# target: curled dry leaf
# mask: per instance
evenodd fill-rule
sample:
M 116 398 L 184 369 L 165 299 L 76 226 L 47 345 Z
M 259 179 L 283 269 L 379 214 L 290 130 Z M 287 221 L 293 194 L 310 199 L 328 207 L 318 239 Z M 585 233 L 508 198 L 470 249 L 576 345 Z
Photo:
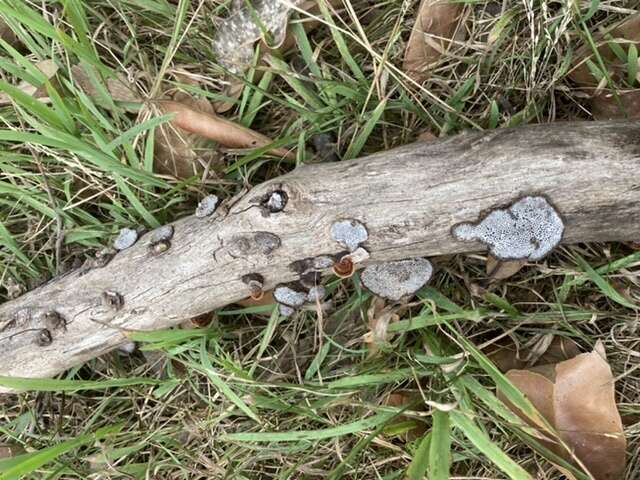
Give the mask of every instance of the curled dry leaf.
M 510 370 L 506 376 L 524 393 L 546 419 L 557 431 L 560 438 L 587 469 L 595 480 L 615 480 L 623 478 L 625 470 L 625 456 L 626 442 L 623 432 L 622 422 L 615 401 L 614 381 L 610 367 L 603 355 L 601 343 L 593 352 L 581 354 L 573 358 L 544 368 L 538 367 L 534 370 Z M 568 461 L 575 462 L 573 455 L 560 444 L 548 442 L 548 447 Z M 526 420 L 525 416 L 505 399 L 499 391 L 499 396 L 519 415 Z
M 451 2 L 447 0 L 422 0 L 419 7 L 415 23 L 408 41 L 405 51 L 403 70 L 417 82 L 422 82 L 429 78 L 430 74 L 429 69 L 440 60 L 450 46 L 453 38 L 458 29 L 464 6 L 463 2 Z
M 47 92 L 45 86 L 37 87 L 27 82 L 21 81 L 17 88 L 24 93 L 38 99 L 40 102 L 50 102 L 49 98 L 46 96 Z M 35 66 L 49 81 L 54 77 L 58 70 L 57 64 L 52 59 L 46 59 L 36 64 Z M 11 97 L 5 93 L 0 93 L 0 105 L 11 104 Z
M 165 100 L 155 102 L 163 113 L 176 113 L 175 118 L 171 121 L 171 125 L 187 132 L 192 133 L 217 142 L 226 147 L 233 148 L 261 148 L 274 142 L 266 136 L 228 120 L 217 116 L 212 112 L 205 112 L 199 111 L 181 102 Z M 295 160 L 295 152 L 280 148 L 275 148 L 269 153 Z
M 519 272 L 524 266 L 526 262 L 522 260 L 515 260 L 503 261 L 496 259 L 493 255 L 488 255 L 486 263 L 486 268 L 487 276 L 493 281 L 509 278 Z
M 154 156 L 154 170 L 159 173 L 175 176 L 177 178 L 187 178 L 201 174 L 206 170 L 214 173 L 221 168 L 219 155 L 211 149 L 205 148 L 207 139 L 195 132 L 181 128 L 173 122 L 168 122 L 158 127 L 156 131 L 156 138 Z M 186 108 L 204 115 L 214 115 L 212 104 L 206 99 L 197 99 L 187 94 L 179 92 L 174 95 L 174 102 L 182 105 Z M 171 110 L 165 109 L 161 104 L 158 111 L 162 114 L 171 113 Z
M 391 306 L 387 306 L 385 300 L 379 297 L 374 297 L 367 312 L 369 331 L 364 337 L 364 342 L 367 344 L 370 354 L 375 354 L 379 349 L 379 345 L 389 341 L 391 335 L 387 332 L 389 324 L 399 321 L 399 316 L 397 313 L 398 307 Z

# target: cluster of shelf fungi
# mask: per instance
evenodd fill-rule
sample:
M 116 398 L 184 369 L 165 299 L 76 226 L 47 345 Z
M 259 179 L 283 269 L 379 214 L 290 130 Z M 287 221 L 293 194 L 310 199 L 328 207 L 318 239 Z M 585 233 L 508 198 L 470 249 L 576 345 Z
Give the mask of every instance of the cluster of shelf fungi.
M 553 205 L 542 195 L 520 197 L 507 207 L 493 210 L 475 222 L 466 222 L 453 225 L 451 235 L 459 241 L 478 241 L 486 245 L 490 254 L 500 261 L 519 260 L 536 261 L 545 257 L 561 241 L 564 230 L 562 218 Z M 351 277 L 360 266 L 371 257 L 365 245 L 369 237 L 369 233 L 365 225 L 357 219 L 342 219 L 333 223 L 329 233 L 331 237 L 343 250 L 337 254 L 324 254 L 293 262 L 289 267 L 299 275 L 298 281 L 277 285 L 272 293 L 282 316 L 290 316 L 300 309 L 329 308 L 330 302 L 325 299 L 326 291 L 321 283 L 323 274 L 330 270 L 341 279 Z M 435 268 L 427 258 L 417 257 L 368 265 L 362 271 L 360 277 L 361 284 L 373 294 L 391 302 L 397 302 L 411 297 L 431 280 Z M 161 253 L 169 248 L 174 228 L 170 226 L 164 226 L 152 231 L 149 247 L 153 252 Z M 264 295 L 265 278 L 260 272 L 243 275 L 242 280 L 248 289 L 248 296 L 259 301 Z M 283 211 L 287 202 L 287 194 L 277 189 L 261 200 L 260 205 L 271 214 Z M 206 218 L 215 212 L 220 201 L 216 195 L 209 195 L 198 204 L 195 214 L 197 218 Z M 121 250 L 132 246 L 138 238 L 138 232 L 123 228 L 114 243 L 114 249 Z M 102 300 L 114 307 L 113 293 L 105 293 Z
M 519 198 L 505 208 L 494 209 L 477 221 L 456 224 L 451 229 L 451 235 L 459 241 L 478 241 L 486 245 L 490 254 L 501 261 L 516 260 L 536 261 L 542 259 L 561 241 L 565 225 L 559 213 L 545 197 L 537 195 Z M 273 291 L 281 315 L 287 317 L 302 309 L 327 309 L 331 306 L 322 283 L 322 276 L 330 271 L 340 278 L 348 278 L 371 257 L 366 245 L 369 235 L 366 225 L 357 219 L 341 219 L 332 224 L 328 235 L 342 250 L 338 254 L 328 253 L 292 262 L 288 267 L 299 275 L 296 281 L 277 285 Z M 430 281 L 435 269 L 427 258 L 417 257 L 367 265 L 360 274 L 361 284 L 373 294 L 392 302 L 398 302 L 409 298 Z M 36 344 L 40 346 L 51 345 L 56 333 L 65 329 L 66 321 L 57 311 L 37 310 L 19 310 L 11 321 L 0 330 L 4 331 L 35 323 L 40 325 L 36 337 Z M 170 249 L 175 226 L 165 225 L 150 232 L 147 247 L 151 254 L 158 255 Z M 258 200 L 264 214 L 276 213 L 284 210 L 287 203 L 287 194 L 279 189 Z M 247 295 L 257 301 L 264 295 L 265 278 L 261 272 L 243 275 L 242 281 L 247 287 Z M 124 227 L 113 242 L 113 250 L 121 251 L 131 247 L 138 241 L 141 232 Z M 106 311 L 118 312 L 123 306 L 123 296 L 114 290 L 103 291 L 100 301 Z M 198 205 L 194 216 L 204 219 L 212 215 L 221 203 L 216 195 L 208 195 Z M 265 236 L 263 247 L 268 250 L 273 248 L 269 232 L 256 232 Z M 125 345 L 123 349 L 130 349 L 130 345 Z

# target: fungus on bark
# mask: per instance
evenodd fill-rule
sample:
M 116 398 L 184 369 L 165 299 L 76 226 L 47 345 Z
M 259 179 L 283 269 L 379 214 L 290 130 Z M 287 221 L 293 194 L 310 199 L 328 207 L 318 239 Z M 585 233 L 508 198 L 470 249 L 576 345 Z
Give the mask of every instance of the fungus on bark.
M 264 277 L 260 274 L 256 273 L 253 273 L 242 276 L 242 282 L 246 284 L 250 291 L 250 297 L 254 300 L 259 300 L 263 298 L 264 294 Z
M 326 297 L 326 292 L 325 288 L 321 285 L 316 285 L 318 286 L 311 287 L 307 295 L 307 302 L 314 303 L 322 301 Z
M 275 190 L 263 198 L 261 205 L 264 209 L 270 213 L 277 213 L 283 211 L 286 205 L 288 200 L 288 196 L 286 192 L 282 190 Z
M 433 272 L 433 267 L 430 261 L 423 258 L 408 259 L 371 265 L 365 268 L 360 277 L 363 285 L 374 294 L 380 297 L 393 301 L 397 301 L 405 297 L 411 296 L 426 284 L 431 279 Z
M 124 250 L 132 246 L 136 242 L 138 238 L 138 234 L 136 230 L 125 228 L 120 230 L 118 235 L 114 241 L 113 246 L 118 251 Z
M 273 291 L 274 299 L 280 304 L 295 308 L 300 308 L 307 300 L 307 292 L 300 289 L 294 288 L 293 284 L 289 285 L 278 285 Z
M 43 328 L 39 330 L 36 341 L 37 345 L 42 347 L 49 346 L 53 342 L 53 338 L 51 333 L 49 329 L 45 328 Z
M 204 218 L 213 214 L 217 208 L 219 203 L 219 198 L 215 195 L 211 194 L 206 196 L 199 202 L 194 215 L 198 218 Z
M 172 238 L 174 233 L 174 229 L 173 225 L 165 225 L 156 229 L 151 233 L 151 237 L 149 245 L 151 250 L 154 254 L 159 254 L 164 252 L 169 249 L 171 245 L 170 241 Z
M 500 260 L 528 260 L 533 261 L 542 259 L 556 246 L 560 243 L 564 230 L 564 223 L 556 209 L 543 196 L 527 196 L 518 200 L 505 209 L 497 209 L 492 211 L 477 223 L 466 222 L 455 225 L 452 229 L 452 233 L 455 238 L 462 241 L 472 241 L 476 240 L 487 245 L 492 255 Z
M 368 239 L 368 233 L 366 228 L 362 223 L 357 220 L 351 219 L 345 219 L 333 223 L 331 227 L 331 237 L 342 246 L 353 252 L 363 243 Z

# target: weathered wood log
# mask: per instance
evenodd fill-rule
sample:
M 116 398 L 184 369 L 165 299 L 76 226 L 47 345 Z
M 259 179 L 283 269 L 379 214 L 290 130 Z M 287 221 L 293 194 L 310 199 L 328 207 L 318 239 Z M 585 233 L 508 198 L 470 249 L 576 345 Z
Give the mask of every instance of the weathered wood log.
M 429 256 L 483 250 L 483 244 L 457 241 L 450 232 L 454 223 L 476 221 L 483 211 L 512 203 L 523 195 L 540 194 L 549 199 L 565 221 L 564 243 L 616 240 L 637 240 L 640 236 L 640 122 L 588 122 L 541 125 L 485 132 L 473 132 L 428 143 L 417 143 L 351 161 L 306 166 L 256 187 L 204 219 L 191 216 L 174 222 L 171 239 L 147 233 L 131 247 L 116 254 L 105 266 L 68 273 L 0 307 L 0 376 L 47 377 L 104 353 L 128 341 L 127 332 L 165 328 L 249 296 L 256 285 L 247 285 L 245 274 L 261 274 L 265 289 L 300 278 L 291 262 L 323 254 L 334 255 L 343 250 L 330 236 L 331 225 L 338 219 L 357 219 L 367 227 L 369 238 L 364 245 L 372 256 L 362 265 L 417 256 Z

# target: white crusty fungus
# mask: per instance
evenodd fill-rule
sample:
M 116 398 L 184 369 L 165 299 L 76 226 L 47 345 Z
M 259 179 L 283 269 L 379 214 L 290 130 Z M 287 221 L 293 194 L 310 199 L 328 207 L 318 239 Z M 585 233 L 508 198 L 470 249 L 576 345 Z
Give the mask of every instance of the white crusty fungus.
M 543 196 L 528 196 L 520 199 L 507 208 L 494 210 L 477 223 L 461 223 L 453 227 L 452 234 L 456 239 L 464 241 L 479 241 L 487 245 L 492 255 L 501 260 L 528 260 L 533 261 L 542 259 L 561 241 L 564 230 L 564 225 L 562 219 L 556 210 Z

